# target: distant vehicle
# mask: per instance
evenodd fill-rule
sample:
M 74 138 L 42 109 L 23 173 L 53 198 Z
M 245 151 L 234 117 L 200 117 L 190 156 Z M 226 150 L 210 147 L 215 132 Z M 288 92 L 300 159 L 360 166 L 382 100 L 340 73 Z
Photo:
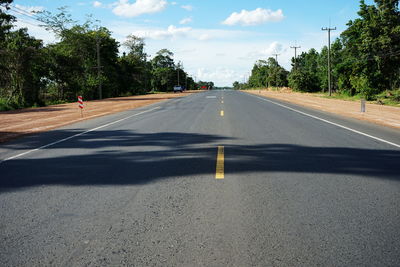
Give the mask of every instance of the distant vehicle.
M 182 86 L 174 86 L 173 90 L 174 88 L 173 92 L 174 90 L 174 93 L 179 92 L 183 92 L 183 90 Z

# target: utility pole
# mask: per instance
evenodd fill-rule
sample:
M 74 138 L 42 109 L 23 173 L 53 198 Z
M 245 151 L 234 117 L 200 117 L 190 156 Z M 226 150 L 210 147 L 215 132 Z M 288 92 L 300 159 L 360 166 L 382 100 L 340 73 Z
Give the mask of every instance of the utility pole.
M 336 27 L 332 28 L 328 27 L 324 27 L 326 28 L 322 28 L 322 31 L 328 31 L 328 83 L 329 95 L 330 97 L 332 93 L 331 86 L 331 72 L 330 55 L 330 35 L 331 31 L 336 30 Z
M 295 51 L 295 57 L 294 68 L 296 68 L 297 62 L 297 49 L 302 47 L 300 46 L 291 46 L 290 48 L 294 49 Z
M 177 69 L 177 74 L 178 82 L 178 86 L 180 86 L 180 70 L 181 62 L 178 62 Z
M 179 71 L 179 66 L 177 70 L 178 82 L 178 86 L 180 86 L 180 82 Z
M 276 61 L 278 64 L 278 56 L 281 55 L 276 53 L 271 55 L 275 56 Z
M 98 72 L 97 73 L 99 83 L 98 90 L 99 99 L 102 99 L 102 90 L 101 73 L 101 69 L 100 52 L 100 38 L 98 37 L 96 41 L 97 60 L 97 67 L 96 67 Z

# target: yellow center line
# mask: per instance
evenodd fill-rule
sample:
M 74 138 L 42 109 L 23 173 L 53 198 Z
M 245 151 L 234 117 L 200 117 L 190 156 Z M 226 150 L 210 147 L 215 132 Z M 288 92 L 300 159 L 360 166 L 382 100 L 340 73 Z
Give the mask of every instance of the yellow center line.
M 221 104 L 225 103 L 223 102 L 225 101 L 221 101 Z
M 224 179 L 224 146 L 218 146 L 217 160 L 216 167 L 216 174 L 215 179 Z
M 220 115 L 223 116 L 224 116 L 224 112 L 225 111 L 221 110 Z

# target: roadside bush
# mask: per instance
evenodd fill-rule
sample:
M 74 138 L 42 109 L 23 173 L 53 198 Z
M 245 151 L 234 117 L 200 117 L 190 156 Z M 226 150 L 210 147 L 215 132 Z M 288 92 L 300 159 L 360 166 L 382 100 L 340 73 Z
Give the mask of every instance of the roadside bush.
M 319 91 L 319 83 L 318 79 L 315 74 L 311 73 L 308 71 L 298 70 L 294 70 L 289 74 L 288 79 L 289 83 L 289 87 L 296 91 L 313 92 Z
M 376 95 L 378 92 L 378 90 L 371 87 L 369 80 L 365 75 L 360 75 L 362 76 L 351 76 L 350 78 L 350 82 L 353 88 L 355 88 L 356 92 L 358 93 L 362 96 L 367 100 L 374 100 L 376 99 Z
M 19 106 L 15 103 L 7 103 L 7 100 L 3 98 L 0 98 L 0 111 L 5 111 L 12 110 L 20 108 L 20 106 Z

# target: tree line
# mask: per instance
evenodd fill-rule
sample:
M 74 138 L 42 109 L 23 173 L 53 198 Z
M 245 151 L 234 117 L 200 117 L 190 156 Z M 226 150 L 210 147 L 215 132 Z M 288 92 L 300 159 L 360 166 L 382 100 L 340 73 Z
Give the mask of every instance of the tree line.
M 44 46 L 43 41 L 29 35 L 26 28 L 13 30 L 17 18 L 9 13 L 13 0 L 0 0 L 0 110 L 14 109 L 22 107 L 39 106 L 55 103 L 75 101 L 78 95 L 82 95 L 87 100 L 149 93 L 153 91 L 160 91 L 165 92 L 172 91 L 174 86 L 179 84 L 189 90 L 194 90 L 205 85 L 212 86 L 210 82 L 197 82 L 185 72 L 181 63 L 175 63 L 172 52 L 167 49 L 162 49 L 150 60 L 145 51 L 145 44 L 144 39 L 133 35 L 128 36 L 122 46 L 126 52 L 120 53 L 121 44 L 116 41 L 107 28 L 99 26 L 97 21 L 89 16 L 86 22 L 80 24 L 73 20 L 66 7 L 59 8 L 59 14 L 53 14 L 47 11 L 36 13 L 35 17 L 41 22 L 43 27 L 55 34 L 58 41 Z
M 359 95 L 369 100 L 374 100 L 379 95 L 385 94 L 400 102 L 400 23 L 399 0 L 375 0 L 375 4 L 367 5 L 364 0 L 360 0 L 359 18 L 349 21 L 346 30 L 331 45 L 331 83 L 333 91 L 350 96 Z M 281 67 L 273 57 L 266 60 L 260 60 L 255 63 L 248 81 L 244 83 L 235 82 L 233 86 L 237 89 L 260 87 L 279 87 L 288 86 L 297 91 L 312 92 L 325 91 L 329 88 L 327 75 L 328 69 L 328 47 L 324 46 L 319 53 L 315 48 L 300 54 L 296 59 L 292 57 L 292 68 L 290 72 Z

